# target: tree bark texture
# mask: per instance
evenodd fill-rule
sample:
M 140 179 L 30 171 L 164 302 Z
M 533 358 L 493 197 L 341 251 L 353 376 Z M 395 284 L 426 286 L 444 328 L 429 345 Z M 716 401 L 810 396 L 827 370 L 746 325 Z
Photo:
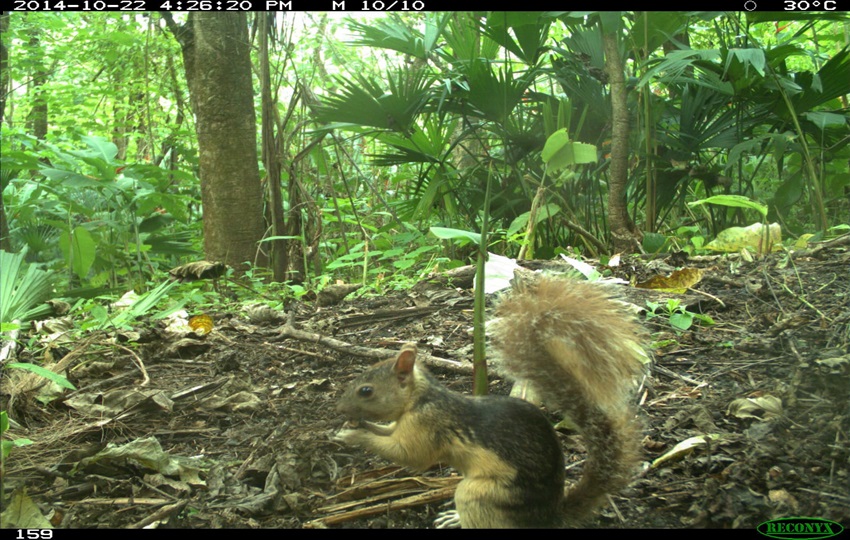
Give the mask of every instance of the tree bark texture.
M 605 66 L 610 86 L 612 109 L 612 147 L 609 171 L 608 202 L 609 222 L 614 252 L 638 252 L 638 240 L 639 236 L 629 216 L 626 203 L 626 190 L 628 178 L 629 131 L 629 113 L 627 105 L 627 93 L 623 65 L 618 45 L 617 34 L 606 31 L 603 35 L 603 44 L 605 56 Z
M 191 12 L 187 24 L 180 28 L 166 18 L 182 48 L 191 104 L 196 117 L 203 212 L 205 254 L 207 259 L 225 263 L 237 269 L 244 269 L 243 262 L 266 265 L 266 258 L 258 249 L 258 243 L 264 235 L 263 195 L 259 174 L 250 54 L 246 15 L 242 13 L 205 13 Z

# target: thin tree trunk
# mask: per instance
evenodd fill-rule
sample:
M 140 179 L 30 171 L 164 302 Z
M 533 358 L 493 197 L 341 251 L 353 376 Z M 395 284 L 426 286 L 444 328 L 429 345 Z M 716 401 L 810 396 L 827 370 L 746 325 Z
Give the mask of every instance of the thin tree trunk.
M 46 136 L 48 128 L 48 106 L 44 90 L 47 80 L 47 68 L 44 66 L 42 57 L 32 58 L 34 65 L 32 72 L 32 78 L 30 89 L 33 95 L 33 104 L 28 121 L 31 131 L 36 139 L 44 140 Z M 29 45 L 30 50 L 36 50 L 40 49 L 40 31 L 35 26 L 32 31 L 35 34 L 30 38 Z
M 623 66 L 618 46 L 617 34 L 606 31 L 603 35 L 603 44 L 605 56 L 605 65 L 610 86 L 612 107 L 612 148 L 609 172 L 608 200 L 609 222 L 614 252 L 627 252 L 631 253 L 639 251 L 638 234 L 629 216 L 626 201 L 626 191 L 628 176 L 629 132 L 629 112 L 627 106 L 627 94 Z
M 9 88 L 8 51 L 6 44 L 6 34 L 9 28 L 9 13 L 4 13 L 0 15 L 0 34 L 2 34 L 2 39 L 0 39 L 0 124 L 2 124 L 4 118 L 6 99 Z M 4 205 L 2 199 L 2 189 L 0 189 L 0 249 L 11 253 L 11 244 L 9 236 L 9 228 Z
M 259 54 L 261 87 L 262 115 L 262 159 L 266 170 L 270 221 L 273 236 L 280 237 L 285 235 L 284 209 L 281 188 L 281 172 L 282 168 L 279 141 L 280 133 L 275 133 L 276 121 L 275 109 L 277 105 L 276 101 L 272 96 L 269 60 L 269 38 L 272 28 L 272 19 L 265 11 L 257 14 L 260 49 Z M 287 250 L 287 240 L 280 239 L 271 241 L 271 264 L 275 282 L 285 282 L 288 263 Z

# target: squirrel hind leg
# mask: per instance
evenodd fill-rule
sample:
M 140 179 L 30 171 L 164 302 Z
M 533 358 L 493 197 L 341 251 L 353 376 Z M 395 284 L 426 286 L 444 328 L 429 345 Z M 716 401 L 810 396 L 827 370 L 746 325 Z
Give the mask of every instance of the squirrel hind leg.
M 507 485 L 502 482 L 478 477 L 471 481 L 464 479 L 458 484 L 455 496 L 456 511 L 460 527 L 465 529 L 476 528 L 549 528 L 563 525 L 563 511 L 561 499 L 533 501 L 534 496 L 526 496 L 517 491 L 515 486 Z

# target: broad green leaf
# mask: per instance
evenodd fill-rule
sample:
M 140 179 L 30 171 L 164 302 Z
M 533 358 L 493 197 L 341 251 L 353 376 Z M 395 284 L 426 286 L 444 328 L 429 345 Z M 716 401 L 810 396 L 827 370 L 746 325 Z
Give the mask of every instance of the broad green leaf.
M 848 118 L 844 115 L 822 111 L 804 113 L 803 116 L 815 124 L 821 130 L 828 128 L 837 128 L 846 126 L 848 122 Z
M 721 206 L 747 208 L 758 211 L 763 217 L 767 216 L 768 209 L 767 206 L 753 201 L 746 197 L 738 195 L 717 195 L 693 202 L 688 203 L 690 207 L 705 204 L 716 204 Z
M 64 255 L 72 270 L 79 278 L 84 280 L 95 260 L 96 246 L 95 242 L 91 234 L 83 226 L 78 226 L 73 230 L 73 234 L 69 234 L 68 231 L 63 232 L 59 239 L 60 248 Z
M 539 208 L 536 217 L 536 225 L 558 214 L 561 210 L 560 206 L 554 203 L 546 203 Z M 511 223 L 506 232 L 509 237 L 524 230 L 527 226 L 530 215 L 530 210 L 516 217 Z
M 670 323 L 675 329 L 683 331 L 688 330 L 692 326 L 693 322 L 693 315 L 689 313 L 684 313 L 679 312 L 673 313 L 670 317 Z
M 561 128 L 554 132 L 546 141 L 541 154 L 544 163 L 548 163 L 554 156 L 570 142 L 569 135 L 566 128 Z
M 104 183 L 97 181 L 97 180 L 81 174 L 65 170 L 50 168 L 41 168 L 40 172 L 49 178 L 60 182 L 66 187 L 71 189 L 92 188 L 100 188 L 104 187 Z
M 438 227 L 431 227 L 430 232 L 440 239 L 455 240 L 459 240 L 463 242 L 470 241 L 479 246 L 481 239 L 481 235 L 478 233 L 450 228 Z
M 80 138 L 90 147 L 93 152 L 93 155 L 101 159 L 106 162 L 112 162 L 117 154 L 118 150 L 117 146 L 113 143 L 100 137 L 84 136 Z
M 596 146 L 584 143 L 570 141 L 566 128 L 562 128 L 553 133 L 547 140 L 542 151 L 541 156 L 549 171 L 556 171 L 572 165 L 589 163 L 597 161 L 597 155 Z

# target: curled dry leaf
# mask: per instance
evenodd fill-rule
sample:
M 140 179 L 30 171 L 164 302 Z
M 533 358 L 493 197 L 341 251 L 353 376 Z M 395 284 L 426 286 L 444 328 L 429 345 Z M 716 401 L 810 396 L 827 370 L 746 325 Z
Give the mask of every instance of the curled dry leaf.
M 761 397 L 736 399 L 730 403 L 727 410 L 727 414 L 740 418 L 753 418 L 764 419 L 782 415 L 783 409 L 781 399 L 771 395 L 759 396 Z

